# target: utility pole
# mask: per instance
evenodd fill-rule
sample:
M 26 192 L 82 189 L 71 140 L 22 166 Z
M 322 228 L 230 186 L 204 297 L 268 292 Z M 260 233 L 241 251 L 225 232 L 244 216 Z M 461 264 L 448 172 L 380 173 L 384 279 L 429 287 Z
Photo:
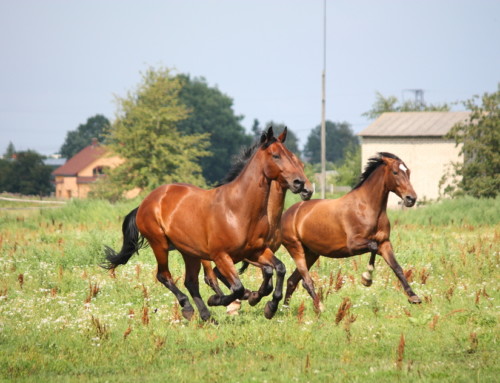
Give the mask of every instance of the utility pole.
M 325 93 L 326 61 L 326 0 L 324 0 L 324 4 L 323 37 L 323 60 L 322 83 L 322 103 L 321 126 L 321 198 L 324 199 L 326 194 L 326 125 L 325 119 L 326 97 Z

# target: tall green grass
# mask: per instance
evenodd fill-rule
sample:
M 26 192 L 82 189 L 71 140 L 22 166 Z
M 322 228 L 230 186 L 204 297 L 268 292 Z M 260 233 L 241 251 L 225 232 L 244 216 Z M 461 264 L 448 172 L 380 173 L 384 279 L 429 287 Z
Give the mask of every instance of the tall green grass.
M 310 297 L 301 287 L 294 295 L 288 309 L 282 306 L 270 322 L 263 317 L 263 302 L 253 308 L 244 303 L 239 317 L 228 317 L 222 307 L 210 308 L 219 325 L 183 320 L 173 295 L 154 279 L 156 264 L 151 249 L 144 249 L 113 275 L 98 267 L 105 244 L 117 248 L 121 246 L 121 224 L 124 216 L 139 204 L 138 200 L 113 205 L 102 201 L 73 201 L 63 208 L 34 211 L 0 211 L 0 381 L 41 382 L 158 382 L 167 380 L 181 382 L 305 382 L 412 381 L 419 382 L 494 382 L 500 374 L 498 338 L 499 330 L 500 225 L 498 219 L 498 201 L 462 199 L 403 211 L 391 211 L 392 241 L 399 261 L 408 274 L 413 289 L 425 302 L 417 307 L 408 303 L 393 273 L 381 260 L 377 260 L 373 287 L 365 288 L 359 281 L 368 261 L 368 255 L 339 260 L 321 258 L 311 273 L 327 309 L 322 315 L 315 314 Z M 172 272 L 182 290 L 183 261 L 176 251 L 169 256 Z M 242 277 L 244 285 L 256 290 L 261 282 L 260 270 L 251 267 Z M 288 277 L 295 267 L 287 252 L 280 248 L 277 255 L 286 263 Z M 340 303 L 348 297 L 352 307 L 339 314 Z M 202 296 L 206 299 L 212 294 L 200 277 Z

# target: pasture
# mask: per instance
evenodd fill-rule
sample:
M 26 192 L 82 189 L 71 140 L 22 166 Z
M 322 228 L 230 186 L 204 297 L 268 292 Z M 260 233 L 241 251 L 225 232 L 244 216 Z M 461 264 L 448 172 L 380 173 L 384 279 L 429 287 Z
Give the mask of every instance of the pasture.
M 139 204 L 139 199 L 113 205 L 102 201 L 73 201 L 62 207 L 50 209 L 0 210 L 0 381 L 39 382 L 160 382 L 376 382 L 380 381 L 437 382 L 495 382 L 500 374 L 499 316 L 500 312 L 500 200 L 477 200 L 467 198 L 389 213 L 392 226 L 391 239 L 398 259 L 413 289 L 425 301 L 420 305 L 410 305 L 395 276 L 382 259 L 377 259 L 373 285 L 366 289 L 359 279 L 368 262 L 369 254 L 341 260 L 321 258 L 311 271 L 318 292 L 322 297 L 327 311 L 319 315 L 314 312 L 311 299 L 301 286 L 293 296 L 288 309 L 281 304 L 273 320 L 265 319 L 263 313 L 266 298 L 254 308 L 243 302 L 239 316 L 226 316 L 224 307 L 209 308 L 218 324 L 204 323 L 197 317 L 189 322 L 182 318 L 175 296 L 156 280 L 156 262 L 150 248 L 143 250 L 113 274 L 100 268 L 105 244 L 117 248 L 121 245 L 121 224 L 125 215 Z M 179 253 L 171 252 L 170 263 L 177 285 L 183 289 L 183 263 Z M 254 289 L 260 285 L 261 271 L 251 266 L 241 278 L 245 286 Z M 277 254 L 287 267 L 287 278 L 295 267 L 283 246 Z M 202 296 L 206 300 L 212 294 L 200 275 Z M 289 196 L 288 206 L 299 196 Z

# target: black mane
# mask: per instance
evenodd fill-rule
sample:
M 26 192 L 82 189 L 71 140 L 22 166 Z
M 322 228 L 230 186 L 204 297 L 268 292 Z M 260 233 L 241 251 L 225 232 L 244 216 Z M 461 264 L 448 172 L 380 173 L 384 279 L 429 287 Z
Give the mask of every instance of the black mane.
M 237 177 L 242 171 L 250 159 L 256 151 L 261 145 L 260 141 L 256 141 L 254 144 L 249 147 L 242 149 L 239 154 L 234 156 L 232 160 L 232 164 L 230 169 L 221 182 L 216 186 L 220 186 L 230 182 L 237 178 Z
M 391 153 L 385 152 L 379 152 L 376 156 L 369 158 L 369 159 L 364 169 L 363 173 L 362 173 L 358 182 L 353 188 L 353 190 L 359 188 L 366 180 L 380 165 L 384 164 L 382 158 L 384 157 L 393 159 L 401 161 L 401 159 L 395 155 Z

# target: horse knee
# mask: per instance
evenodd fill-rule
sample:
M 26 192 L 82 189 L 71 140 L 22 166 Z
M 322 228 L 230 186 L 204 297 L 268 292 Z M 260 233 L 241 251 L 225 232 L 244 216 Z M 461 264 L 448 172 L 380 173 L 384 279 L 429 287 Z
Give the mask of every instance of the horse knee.
M 286 269 L 285 265 L 281 262 L 280 262 L 275 266 L 276 270 L 277 276 L 282 277 L 286 274 Z

